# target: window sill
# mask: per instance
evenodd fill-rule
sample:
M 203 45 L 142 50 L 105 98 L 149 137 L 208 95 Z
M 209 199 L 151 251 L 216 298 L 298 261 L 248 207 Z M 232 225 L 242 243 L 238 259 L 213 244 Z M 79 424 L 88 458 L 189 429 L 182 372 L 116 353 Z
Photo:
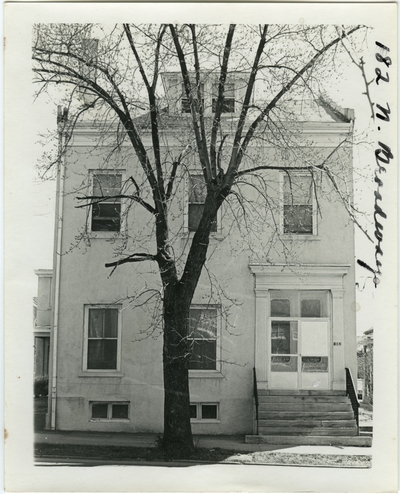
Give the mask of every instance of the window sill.
M 122 232 L 109 232 L 106 231 L 102 232 L 90 232 L 89 231 L 88 236 L 91 240 L 100 239 L 112 239 L 119 240 L 125 237 L 125 234 Z
M 222 241 L 225 237 L 221 232 L 211 232 L 210 236 L 210 240 Z M 193 239 L 195 232 L 191 231 L 186 231 L 181 234 L 181 238 L 186 241 L 190 239 L 190 240 Z
M 322 239 L 316 235 L 305 235 L 289 234 L 285 234 L 280 237 L 284 240 L 297 241 L 319 241 Z
M 219 424 L 220 422 L 220 420 L 216 419 L 192 419 L 189 421 L 193 424 Z
M 211 378 L 220 379 L 224 378 L 220 371 L 214 370 L 189 370 L 189 379 L 199 379 L 203 378 L 206 379 Z
M 98 370 L 100 371 L 84 371 L 78 374 L 78 377 L 106 377 L 121 378 L 125 376 L 125 374 L 119 371 L 102 371 Z
M 128 419 L 107 419 L 103 418 L 105 419 L 91 419 L 88 421 L 94 423 L 92 422 L 110 423 L 116 423 L 114 422 L 123 423 L 128 423 L 131 421 Z

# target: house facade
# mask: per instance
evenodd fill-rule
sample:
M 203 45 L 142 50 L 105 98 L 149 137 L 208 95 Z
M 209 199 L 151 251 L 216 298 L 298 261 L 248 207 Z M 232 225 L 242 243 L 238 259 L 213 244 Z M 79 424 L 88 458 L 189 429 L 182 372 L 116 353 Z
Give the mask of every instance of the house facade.
M 233 202 L 223 205 L 214 224 L 207 262 L 194 297 L 190 317 L 191 354 L 189 368 L 192 430 L 196 434 L 257 434 L 258 395 L 346 396 L 346 368 L 356 377 L 354 228 L 342 199 L 327 176 L 317 166 L 315 174 L 307 172 L 298 160 L 320 164 L 337 150 L 337 180 L 346 180 L 349 198 L 352 194 L 352 146 L 340 146 L 352 133 L 352 111 L 337 112 L 313 102 L 295 110 L 306 114 L 283 127 L 280 145 L 275 145 L 267 128 L 248 153 L 248 165 L 261 162 L 275 165 L 265 172 L 264 185 L 269 200 L 255 204 L 248 219 Z M 135 251 L 150 252 L 154 249 L 154 230 L 150 213 L 131 207 L 120 196 L 140 181 L 137 161 L 128 142 L 122 139 L 115 151 L 118 130 L 111 126 L 106 134 L 95 121 L 76 123 L 58 172 L 52 312 L 48 429 L 94 431 L 163 432 L 162 324 L 159 311 L 160 281 L 155 267 L 147 262 L 121 265 L 112 272 L 104 265 Z M 202 211 L 204 188 L 199 165 L 193 152 L 180 172 L 170 216 L 171 240 L 179 269 L 187 252 Z M 189 134 L 190 119 L 178 72 L 163 75 L 167 103 L 163 123 L 163 156 L 166 162 L 174 152 L 178 154 Z M 228 135 L 236 120 L 244 88 L 240 74 L 230 76 L 221 124 Z M 213 79 L 205 81 L 200 90 L 210 116 L 213 112 Z M 146 147 L 152 146 L 145 116 L 136 120 Z M 112 197 L 86 208 L 77 197 Z M 254 183 L 248 183 L 245 201 L 255 203 Z M 67 114 L 59 113 L 60 139 L 68 139 L 62 132 Z M 292 145 L 283 139 L 288 135 L 295 136 Z

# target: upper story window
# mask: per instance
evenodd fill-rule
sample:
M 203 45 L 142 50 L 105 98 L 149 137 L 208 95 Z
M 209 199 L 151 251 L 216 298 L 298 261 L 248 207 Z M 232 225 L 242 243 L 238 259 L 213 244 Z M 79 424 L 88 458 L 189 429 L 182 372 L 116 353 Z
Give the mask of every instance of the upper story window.
M 316 220 L 314 202 L 314 188 L 311 175 L 296 173 L 285 173 L 283 177 L 283 233 L 287 234 L 304 235 L 311 235 L 316 233 Z
M 188 219 L 188 227 L 189 231 L 196 231 L 198 227 L 203 214 L 204 207 L 204 203 L 206 198 L 207 190 L 206 185 L 204 181 L 204 177 L 201 175 L 190 175 L 189 180 L 189 196 Z M 211 228 L 211 232 L 217 232 L 217 220 L 215 219 L 212 223 Z
M 218 311 L 217 307 L 198 307 L 194 306 L 190 309 L 189 322 L 189 335 L 192 351 L 189 363 L 189 369 L 202 370 L 216 370 L 217 362 L 217 347 L 218 325 Z
M 182 82 L 182 101 L 181 99 L 182 111 L 184 113 L 190 113 L 191 111 L 190 106 L 190 102 L 186 95 L 184 84 Z M 195 81 L 191 81 L 192 94 L 193 100 L 194 98 L 195 103 L 198 103 L 198 93 L 196 83 Z M 201 100 L 201 104 L 204 105 L 204 85 L 202 82 L 200 85 Z
M 234 83 L 230 83 L 226 82 L 224 88 L 224 96 L 222 108 L 222 113 L 235 113 L 235 88 Z M 212 112 L 215 114 L 218 95 L 218 84 L 214 84 L 212 90 Z
M 85 370 L 117 370 L 119 363 L 120 332 L 119 313 L 119 307 L 115 306 L 87 306 L 85 316 L 85 345 L 84 366 Z
M 91 218 L 91 230 L 95 232 L 119 232 L 121 228 L 121 198 L 114 197 L 121 194 L 122 178 L 122 174 L 118 173 L 108 173 L 103 171 L 93 172 L 93 191 L 92 195 L 96 198 L 105 197 L 102 201 L 92 205 Z M 94 198 L 94 201 L 99 200 Z

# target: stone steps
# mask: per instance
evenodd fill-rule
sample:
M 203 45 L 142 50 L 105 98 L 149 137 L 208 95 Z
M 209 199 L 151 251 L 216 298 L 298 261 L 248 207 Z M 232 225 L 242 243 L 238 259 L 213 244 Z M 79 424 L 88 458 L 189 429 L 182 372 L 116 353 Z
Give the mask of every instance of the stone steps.
M 372 447 L 372 437 L 364 436 L 302 436 L 280 435 L 245 435 L 245 442 L 251 444 L 264 444 L 287 445 L 310 445 L 333 446 L 351 446 Z
M 347 420 L 311 420 L 306 417 L 303 419 L 295 419 L 290 421 L 290 427 L 297 428 L 308 428 L 312 427 L 321 428 L 351 428 L 355 426 L 354 418 Z M 259 428 L 263 427 L 276 428 L 287 428 L 289 424 L 287 420 L 282 419 L 272 420 L 267 420 L 259 419 Z
M 357 436 L 357 428 L 355 424 L 353 427 L 344 427 L 340 428 L 326 427 L 280 427 L 259 427 L 259 434 L 269 436 L 283 435 L 292 436 L 347 436 L 345 437 L 353 436 Z
M 292 395 L 288 396 L 278 395 L 262 395 L 258 397 L 259 403 L 285 403 L 289 404 L 306 403 L 348 403 L 348 396 L 334 395 L 333 396 L 327 395 L 321 396 L 299 395 Z
M 259 409 L 259 419 L 263 419 L 272 420 L 276 419 L 283 420 L 309 419 L 326 420 L 353 420 L 354 416 L 353 411 L 349 412 L 332 412 L 322 411 L 324 412 L 316 411 L 267 411 Z
M 349 401 L 346 403 L 336 403 L 338 404 L 321 402 L 319 403 L 307 402 L 289 403 L 285 403 L 267 402 L 259 403 L 259 410 L 264 411 L 301 411 L 338 412 L 352 412 L 352 407 Z
M 358 435 L 358 431 L 351 403 L 344 391 L 325 390 L 321 391 L 309 390 L 260 390 L 259 394 L 258 425 L 258 436 L 246 436 L 246 442 L 253 443 L 321 445 L 353 445 L 370 446 L 372 438 Z
M 346 392 L 343 390 L 276 390 L 272 390 L 258 389 L 258 396 L 287 396 L 319 396 L 317 397 L 324 396 L 346 396 Z

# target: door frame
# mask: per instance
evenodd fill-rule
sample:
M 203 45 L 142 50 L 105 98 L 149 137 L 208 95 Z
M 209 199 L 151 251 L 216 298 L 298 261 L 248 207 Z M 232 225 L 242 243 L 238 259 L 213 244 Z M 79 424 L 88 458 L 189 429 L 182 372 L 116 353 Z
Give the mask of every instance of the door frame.
M 347 264 L 308 264 L 296 265 L 257 263 L 253 263 L 248 266 L 255 277 L 255 352 L 254 361 L 259 389 L 269 389 L 268 355 L 267 351 L 270 339 L 268 333 L 270 298 L 270 290 L 328 290 L 331 294 L 331 310 L 330 314 L 331 328 L 330 353 L 331 357 L 330 370 L 331 389 L 346 390 L 345 374 L 344 370 L 345 366 L 344 329 L 345 325 L 344 316 L 344 277 L 349 273 L 351 266 Z

